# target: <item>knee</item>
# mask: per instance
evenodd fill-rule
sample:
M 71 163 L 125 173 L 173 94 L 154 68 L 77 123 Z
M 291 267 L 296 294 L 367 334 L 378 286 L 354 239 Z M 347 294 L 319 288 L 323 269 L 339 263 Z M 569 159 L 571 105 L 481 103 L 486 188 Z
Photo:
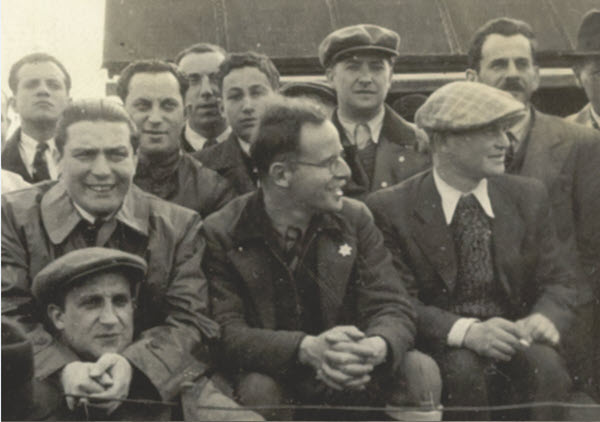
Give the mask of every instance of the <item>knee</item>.
M 242 376 L 237 385 L 236 391 L 236 395 L 241 403 L 245 405 L 274 405 L 283 403 L 283 392 L 279 383 L 269 376 L 259 373 L 249 373 Z
M 468 349 L 461 348 L 457 349 L 446 349 L 446 352 L 439 362 L 440 364 L 444 388 L 450 396 L 458 393 L 462 395 L 467 392 L 474 397 L 480 397 L 480 401 L 485 401 L 487 396 L 486 363 L 485 359 Z
M 570 377 L 566 368 L 566 364 L 560 354 L 553 348 L 549 346 L 538 344 L 534 344 L 522 354 L 526 361 L 526 370 L 531 380 L 538 386 L 552 386 L 554 390 L 559 390 L 567 392 L 571 390 L 572 382 Z
M 428 355 L 413 349 L 407 353 L 403 367 L 403 377 L 405 380 L 409 398 L 413 403 L 421 405 L 424 404 L 430 404 L 436 406 L 441 402 L 442 382 L 440 370 L 435 360 Z

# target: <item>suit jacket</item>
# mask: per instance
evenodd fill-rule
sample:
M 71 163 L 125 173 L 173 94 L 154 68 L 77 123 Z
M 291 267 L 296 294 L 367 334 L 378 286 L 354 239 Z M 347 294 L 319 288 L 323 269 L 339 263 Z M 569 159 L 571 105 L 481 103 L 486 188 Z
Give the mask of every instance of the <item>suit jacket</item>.
M 186 368 L 191 372 L 204 370 L 203 366 L 191 356 L 191 351 L 204 344 L 201 340 L 218 337 L 218 326 L 206 316 L 208 310 L 207 285 L 200 264 L 205 242 L 199 237 L 201 218 L 197 213 L 162 200 L 132 185 L 113 221 L 115 226 L 107 240 L 97 246 L 116 248 L 144 257 L 148 263 L 146 278 L 140 289 L 135 323 L 137 340 L 121 353 L 151 382 L 163 399 L 169 399 L 179 391 L 179 384 L 174 383 L 172 375 Z M 61 181 L 40 182 L 30 188 L 2 195 L 1 253 L 2 263 L 2 315 L 13 319 L 24 328 L 33 345 L 36 378 L 43 379 L 54 374 L 68 363 L 80 359 L 53 337 L 43 326 L 43 313 L 38 309 L 30 291 L 32 280 L 39 271 L 56 258 L 69 252 L 86 246 L 81 233 L 80 217 Z
M 15 131 L 15 132 L 7 141 L 5 146 L 2 151 L 1 156 L 1 165 L 2 169 L 11 171 L 19 175 L 28 183 L 33 183 L 32 177 L 29 173 L 26 166 L 23 161 L 19 151 L 19 147 L 21 136 L 21 127 Z
M 586 279 L 600 286 L 600 200 L 600 136 L 600 132 L 575 124 L 566 122 L 561 118 L 540 113 L 536 109 L 534 116 L 534 123 L 531 129 L 521 168 L 518 174 L 539 180 L 544 183 L 549 194 L 559 240 L 569 245 L 569 249 L 577 253 L 580 268 L 584 270 L 584 274 L 578 277 L 581 283 L 580 290 L 582 300 L 590 300 L 589 287 Z
M 256 223 L 260 212 L 265 213 L 260 190 L 237 198 L 206 220 L 202 230 L 208 244 L 203 265 L 210 283 L 213 314 L 222 329 L 222 345 L 226 364 L 231 370 L 258 371 L 278 378 L 296 366 L 298 346 L 306 333 L 296 331 L 276 330 L 273 282 L 283 277 L 292 283 L 290 271 L 265 241 L 265 229 Z M 397 371 L 407 349 L 412 346 L 414 333 L 414 312 L 410 300 L 393 267 L 390 254 L 383 246 L 383 238 L 365 205 L 345 197 L 342 211 L 334 214 L 324 214 L 314 236 L 309 239 L 307 248 L 316 248 L 316 267 L 312 269 L 319 292 L 322 322 L 326 329 L 339 325 L 353 324 L 370 336 L 380 335 L 389 345 L 388 363 Z
M 240 146 L 236 135 L 232 132 L 227 140 L 217 145 L 192 153 L 192 156 L 201 162 L 207 167 L 218 172 L 222 176 L 228 179 L 236 192 L 239 195 L 256 190 L 256 185 L 252 178 L 244 161 L 243 152 Z
M 565 118 L 567 121 L 583 125 L 593 129 L 600 129 L 597 124 L 593 119 L 591 112 L 591 103 L 586 104 L 580 111 Z
M 427 140 L 427 135 L 413 124 L 409 123 L 400 116 L 389 106 L 385 104 L 385 114 L 382 128 L 378 142 L 375 163 L 375 168 L 372 181 L 370 180 L 357 154 L 356 148 L 348 138 L 344 129 L 341 124 L 337 115 L 337 110 L 333 113 L 332 121 L 338 130 L 344 151 L 345 158 L 352 171 L 352 178 L 344 189 L 346 195 L 359 199 L 364 199 L 368 193 L 383 188 L 394 185 L 431 166 L 431 158 L 429 153 L 423 150 Z
M 553 227 L 546 191 L 540 182 L 530 179 L 506 175 L 488 179 L 488 190 L 495 217 L 492 221 L 492 251 L 497 279 L 509 300 L 509 319 L 521 318 L 531 313 L 539 312 L 551 319 L 562 333 L 569 326 L 575 301 L 575 292 L 572 285 L 575 276 L 562 243 L 557 241 Z M 367 201 L 384 236 L 387 247 L 392 253 L 397 270 L 403 275 L 410 290 L 417 299 L 418 332 L 425 349 L 434 350 L 445 344 L 450 329 L 460 316 L 448 311 L 453 303 L 453 294 L 457 281 L 457 258 L 450 228 L 446 223 L 439 194 L 435 186 L 432 171 L 426 171 L 396 186 L 371 194 Z

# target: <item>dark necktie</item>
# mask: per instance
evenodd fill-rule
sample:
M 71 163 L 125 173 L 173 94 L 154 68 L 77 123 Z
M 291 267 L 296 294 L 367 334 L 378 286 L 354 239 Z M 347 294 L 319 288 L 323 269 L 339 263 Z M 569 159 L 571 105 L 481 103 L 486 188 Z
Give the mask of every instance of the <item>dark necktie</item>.
M 103 224 L 102 220 L 98 218 L 93 224 L 83 219 L 81 225 L 83 226 L 82 234 L 86 244 L 88 247 L 92 247 L 96 246 L 96 241 L 98 233 Z
M 218 144 L 218 142 L 216 138 L 208 138 L 202 147 L 202 149 L 206 149 L 213 146 Z
M 372 139 L 369 126 L 365 124 L 358 124 L 355 129 L 355 140 L 358 151 L 357 152 L 364 169 L 370 181 L 373 177 L 375 167 L 376 151 L 376 145 Z
M 49 148 L 46 142 L 38 142 L 36 147 L 36 151 L 33 162 L 33 173 L 32 178 L 34 183 L 50 179 L 47 161 L 46 160 L 45 153 Z

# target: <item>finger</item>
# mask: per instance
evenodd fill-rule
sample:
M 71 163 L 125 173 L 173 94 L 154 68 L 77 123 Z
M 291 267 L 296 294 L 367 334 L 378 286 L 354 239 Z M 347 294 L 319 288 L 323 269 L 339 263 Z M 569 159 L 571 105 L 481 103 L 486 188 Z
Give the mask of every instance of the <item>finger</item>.
M 365 334 L 356 327 L 354 326 L 341 326 L 340 329 L 347 335 L 354 340 L 359 340 L 365 337 Z
M 353 377 L 350 376 L 338 370 L 333 368 L 325 362 L 323 362 L 320 368 L 324 375 L 331 379 L 335 382 L 342 385 L 346 382 L 350 381 Z
M 317 379 L 318 379 L 325 384 L 330 388 L 340 391 L 344 389 L 342 385 L 339 384 L 330 379 L 320 370 L 317 373 Z
M 341 343 L 337 343 L 330 348 L 335 351 L 339 351 L 349 353 L 365 358 L 370 358 L 374 356 L 374 352 L 368 345 L 364 344 L 356 343 L 345 342 Z
M 345 333 L 338 331 L 337 332 L 333 332 L 325 334 L 325 339 L 327 342 L 331 344 L 335 344 L 341 342 L 353 342 L 354 340 L 349 336 Z
M 100 393 L 106 390 L 104 387 L 94 380 L 88 378 L 88 382 L 83 382 L 78 385 L 75 390 L 76 394 L 85 395 L 90 395 Z
M 69 409 L 69 410 L 73 410 L 75 407 L 76 399 L 73 397 L 67 396 L 66 398 L 66 402 Z
M 504 354 L 511 356 L 515 354 L 516 353 L 516 349 L 509 344 L 501 341 L 497 341 L 493 343 L 493 348 Z
M 333 366 L 346 365 L 354 363 L 360 363 L 363 361 L 360 357 L 353 354 L 344 352 L 340 352 L 333 350 L 327 350 L 324 354 L 325 359 L 327 359 L 328 363 Z
M 513 322 L 500 318 L 498 318 L 495 324 L 497 328 L 500 328 L 504 332 L 510 335 L 518 340 L 520 338 L 527 334 L 523 327 Z
M 371 364 L 348 364 L 350 365 L 345 365 L 335 368 L 346 374 L 351 376 L 354 378 L 358 377 L 362 377 L 369 374 L 373 371 L 374 366 Z
M 503 361 L 510 361 L 512 358 L 512 356 L 508 354 L 504 353 L 497 349 L 493 348 L 492 348 L 487 351 L 486 355 L 491 358 Z
M 494 342 L 499 342 L 507 344 L 516 349 L 520 346 L 519 339 L 520 341 L 520 337 L 517 337 L 510 333 L 501 329 L 497 329 L 491 333 L 494 338 Z
M 359 378 L 355 379 L 354 379 L 344 384 L 344 387 L 349 389 L 360 390 L 364 389 L 369 382 L 370 382 L 371 378 L 369 375 L 365 375 Z
M 115 363 L 115 355 L 107 353 L 101 356 L 96 363 L 93 364 L 90 370 L 89 375 L 94 378 L 99 378 L 102 374 L 110 369 Z

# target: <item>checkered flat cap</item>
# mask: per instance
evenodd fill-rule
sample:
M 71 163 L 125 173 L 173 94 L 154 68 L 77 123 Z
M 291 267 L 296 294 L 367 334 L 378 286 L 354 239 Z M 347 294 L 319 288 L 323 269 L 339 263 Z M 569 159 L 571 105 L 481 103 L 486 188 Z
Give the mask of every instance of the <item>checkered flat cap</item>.
M 508 120 L 512 118 L 517 118 L 525 112 L 525 106 L 514 98 L 508 93 L 478 82 L 459 81 L 447 84 L 432 93 L 427 100 L 417 111 L 415 115 L 415 122 L 420 128 L 437 131 L 462 131 L 480 128 L 504 120 Z

